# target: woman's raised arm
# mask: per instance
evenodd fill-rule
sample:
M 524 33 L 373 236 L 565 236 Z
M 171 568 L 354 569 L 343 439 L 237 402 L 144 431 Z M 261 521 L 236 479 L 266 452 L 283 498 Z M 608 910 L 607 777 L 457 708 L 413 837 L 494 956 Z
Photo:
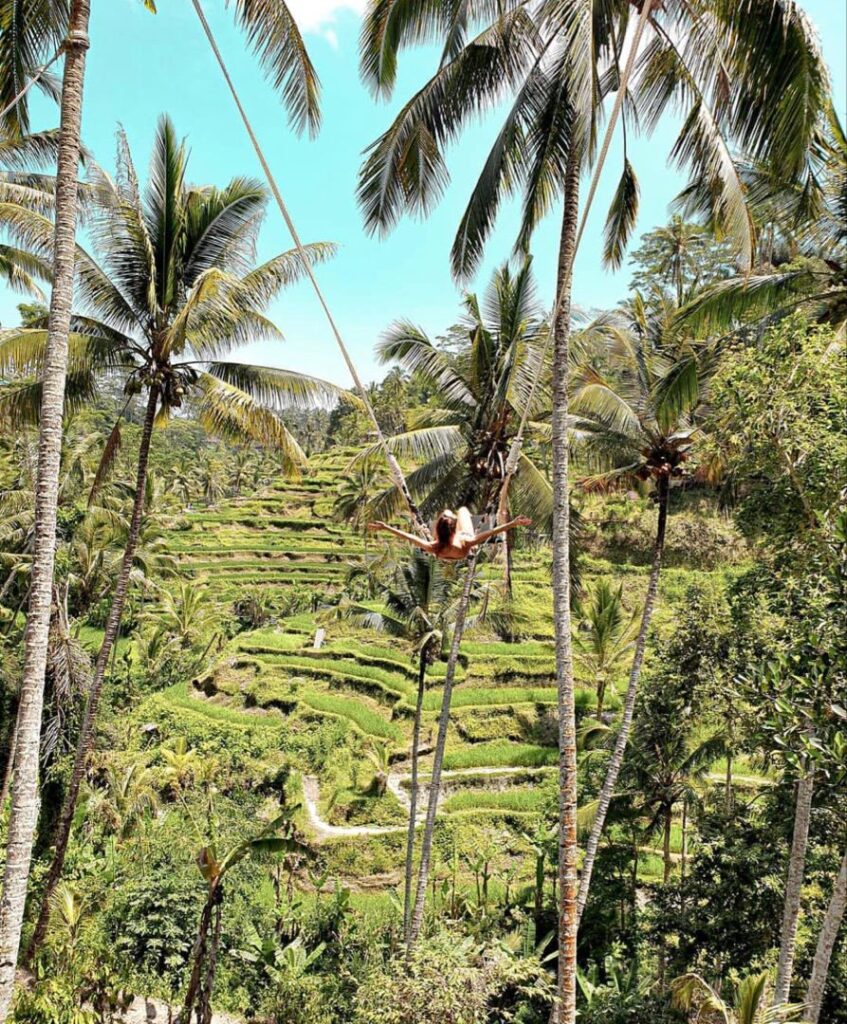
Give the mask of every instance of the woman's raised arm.
M 429 553 L 434 553 L 434 546 L 433 542 L 428 542 L 417 536 L 400 530 L 390 526 L 380 521 L 368 523 L 368 529 L 372 532 L 387 532 Z
M 482 532 L 476 535 L 471 542 L 474 547 L 482 544 L 494 537 L 520 526 L 531 526 L 532 520 L 525 516 L 519 516 L 507 523 Z

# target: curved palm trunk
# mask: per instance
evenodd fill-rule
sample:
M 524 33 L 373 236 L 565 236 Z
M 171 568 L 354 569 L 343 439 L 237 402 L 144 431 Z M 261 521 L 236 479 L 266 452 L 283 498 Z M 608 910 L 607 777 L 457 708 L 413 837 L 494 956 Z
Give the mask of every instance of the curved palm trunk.
M 808 840 L 814 784 L 814 771 L 810 770 L 798 781 L 792 843 L 789 861 L 780 944 L 779 958 L 773 996 L 773 1006 L 780 1006 L 788 1002 L 793 973 L 797 930 Z
M 39 752 L 56 541 L 56 526 L 64 399 L 73 293 L 81 121 L 90 0 L 72 0 L 63 76 L 59 151 L 57 163 L 53 271 L 48 337 L 43 372 L 32 569 L 14 767 L 14 782 L 0 913 L 0 1024 L 6 1021 L 12 997 L 39 804 L 38 793 Z
M 413 866 L 418 794 L 418 764 L 422 709 L 425 687 L 427 650 L 422 648 L 420 656 L 417 697 L 413 730 L 411 756 L 410 803 L 405 866 L 404 903 L 404 940 L 408 947 L 410 943 L 410 927 L 411 923 Z
M 651 571 L 624 704 L 623 716 L 613 752 L 599 797 L 597 812 L 588 841 L 580 881 L 578 903 L 578 921 L 582 917 L 588 896 L 593 869 L 607 814 L 621 770 L 633 720 L 637 691 L 643 663 L 649 629 L 656 603 L 668 516 L 669 480 L 663 476 L 658 480 L 658 520 Z
M 577 757 L 570 598 L 570 529 L 568 423 L 569 353 L 572 284 L 578 222 L 581 161 L 579 152 L 572 152 L 566 174 L 563 218 L 557 274 L 557 307 L 554 321 L 552 437 L 553 463 L 553 615 L 555 636 L 559 729 L 558 942 L 558 999 L 553 1012 L 555 1024 L 573 1024 L 576 1019 L 576 946 L 578 922 L 577 907 Z
M 805 1013 L 807 1024 L 818 1024 L 820 1015 L 830 962 L 838 934 L 847 906 L 847 851 L 845 851 L 830 902 L 826 911 L 816 949 L 807 996 L 807 1007 Z
M 158 387 L 150 388 L 138 454 L 134 503 L 125 549 L 105 628 L 103 641 L 97 659 L 78 739 L 74 764 L 67 794 L 57 827 L 54 856 L 48 873 L 42 898 L 39 916 L 27 953 L 28 961 L 43 943 L 49 922 L 51 897 L 61 877 L 77 801 L 94 737 L 94 727 L 107 666 L 117 638 L 128 591 L 131 571 L 143 516 L 148 459 L 159 394 Z
M 414 907 L 412 914 L 407 943 L 409 947 L 414 945 L 421 931 L 429 872 L 433 833 L 435 824 L 440 787 L 443 759 L 450 716 L 450 709 L 455 671 L 474 579 L 479 549 L 475 549 L 468 560 L 464 586 L 457 612 L 446 674 L 435 749 L 433 756 L 433 765 L 422 844 Z

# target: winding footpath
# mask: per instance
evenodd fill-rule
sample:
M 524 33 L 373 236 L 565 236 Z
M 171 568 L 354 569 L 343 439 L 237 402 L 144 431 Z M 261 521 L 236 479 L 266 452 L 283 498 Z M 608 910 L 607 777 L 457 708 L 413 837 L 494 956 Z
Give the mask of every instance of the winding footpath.
M 310 825 L 318 842 L 336 838 L 345 838 L 403 833 L 407 830 L 407 824 L 388 826 L 365 825 L 351 826 L 334 826 L 321 817 L 319 809 L 320 794 L 319 781 L 315 776 L 305 774 L 302 778 L 304 805 Z M 448 782 L 453 779 L 471 776 L 508 777 L 515 775 L 540 775 L 549 772 L 550 768 L 504 767 L 469 768 L 442 772 L 442 780 Z M 407 813 L 411 806 L 409 793 L 404 784 L 411 778 L 408 772 L 390 772 L 387 777 L 386 787 L 395 797 Z M 423 797 L 417 815 L 418 825 L 426 818 L 426 806 L 429 781 L 425 776 L 420 785 Z M 439 798 L 439 808 L 443 803 L 444 795 L 443 788 Z

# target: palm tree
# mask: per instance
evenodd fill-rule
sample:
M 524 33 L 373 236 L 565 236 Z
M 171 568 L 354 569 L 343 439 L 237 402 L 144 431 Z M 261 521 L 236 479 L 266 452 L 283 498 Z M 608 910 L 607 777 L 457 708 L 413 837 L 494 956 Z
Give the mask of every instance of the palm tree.
M 699 435 L 692 418 L 700 401 L 702 362 L 694 348 L 683 347 L 675 358 L 660 354 L 638 331 L 631 333 L 625 326 L 604 318 L 599 327 L 606 340 L 601 351 L 610 368 L 608 373 L 589 361 L 578 371 L 577 390 L 571 402 L 572 424 L 580 458 L 590 467 L 601 471 L 582 482 L 589 488 L 607 487 L 626 479 L 652 482 L 658 511 L 651 570 L 632 661 L 622 717 L 613 752 L 597 803 L 597 810 L 586 848 L 578 895 L 579 917 L 585 909 L 593 868 L 608 809 L 619 776 L 630 733 L 648 634 L 657 598 L 669 508 L 671 479 L 679 476 Z
M 798 929 L 815 784 L 815 763 L 809 764 L 807 757 L 800 760 L 801 775 L 797 780 L 792 839 L 789 857 L 780 937 L 779 954 L 774 990 L 774 1005 L 787 1002 L 792 982 Z
M 333 509 L 335 515 L 361 533 L 363 538 L 365 562 L 368 560 L 368 544 L 369 532 L 366 528 L 369 517 L 369 507 L 372 500 L 385 483 L 385 475 L 374 459 L 359 459 L 351 466 L 338 487 Z
M 111 765 L 106 769 L 102 784 L 92 789 L 87 801 L 88 812 L 93 819 L 105 821 L 121 841 L 129 838 L 143 817 L 157 812 L 159 801 L 150 771 L 139 762 L 134 762 L 121 772 Z
M 717 734 L 692 742 L 689 732 L 678 721 L 671 726 L 671 716 L 657 713 L 651 709 L 650 720 L 644 723 L 644 736 L 636 731 L 630 761 L 635 782 L 634 789 L 639 794 L 640 812 L 648 817 L 647 833 L 661 831 L 663 843 L 663 879 L 666 884 L 670 879 L 673 863 L 671 848 L 672 830 L 675 811 L 680 804 L 690 806 L 697 798 L 696 783 L 702 780 L 725 749 L 724 736 Z
M 584 615 L 576 633 L 575 640 L 577 662 L 594 682 L 597 690 L 597 706 L 595 714 L 598 719 L 602 718 L 606 688 L 616 669 L 627 655 L 631 648 L 637 632 L 636 616 L 627 616 L 623 603 L 623 587 L 621 583 L 616 590 L 608 580 L 602 579 L 595 584 L 590 596 L 590 601 L 583 605 Z
M 548 332 L 536 294 L 530 260 L 525 260 L 516 272 L 504 264 L 495 273 L 482 301 L 474 294 L 464 296 L 464 315 L 457 329 L 467 345 L 455 358 L 440 348 L 420 328 L 405 320 L 394 324 L 379 343 L 378 354 L 382 362 L 399 362 L 408 372 L 420 375 L 439 394 L 440 404 L 416 410 L 409 429 L 388 439 L 393 453 L 424 461 L 408 478 L 409 488 L 425 515 L 434 515 L 451 503 L 484 510 L 503 477 L 507 457 L 531 392 L 544 352 Z M 543 529 L 549 529 L 552 511 L 551 487 L 545 475 L 527 454 L 522 453 L 514 483 L 517 511 L 530 516 Z M 530 414 L 541 416 L 548 398 L 543 389 L 534 396 Z M 390 497 L 395 504 L 399 496 L 392 490 Z
M 105 672 L 119 630 L 144 511 L 148 461 L 154 426 L 162 424 L 191 397 L 200 423 L 217 436 L 275 447 L 283 454 L 287 471 L 295 476 L 304 460 L 302 451 L 273 408 L 289 404 L 306 408 L 335 401 L 341 392 L 331 384 L 285 370 L 253 366 L 221 359 L 230 349 L 254 337 L 279 338 L 279 331 L 262 313 L 274 296 L 304 271 L 297 253 L 284 253 L 251 270 L 255 242 L 267 199 L 260 185 L 239 177 L 222 189 L 187 185 L 187 151 L 167 117 L 159 121 L 147 187 L 142 194 L 126 138 L 119 133 L 118 175 L 113 179 L 99 169 L 95 171 L 89 232 L 97 259 L 78 246 L 76 256 L 83 309 L 73 317 L 72 378 L 78 383 L 77 399 L 93 394 L 103 379 L 122 375 L 127 401 L 144 392 L 144 417 L 139 444 L 132 516 L 78 744 L 76 760 L 56 839 L 56 848 L 33 948 L 42 941 L 49 911 L 49 893 L 60 877 L 76 800 L 85 769 Z M 36 327 L 9 331 L 0 336 L 0 366 L 13 365 L 22 373 L 39 371 L 43 356 L 44 332 Z M 20 377 L 0 389 L 0 408 L 12 408 L 21 418 L 36 413 L 39 381 Z M 43 214 L 21 207 L 8 217 L 36 248 L 49 243 L 50 224 Z M 120 418 L 109 436 L 94 482 L 95 491 L 108 474 L 122 443 Z M 314 259 L 327 258 L 332 246 L 311 246 Z
M 40 65 L 62 44 L 64 61 L 55 191 L 54 242 L 41 257 L 52 262 L 52 288 L 47 341 L 43 359 L 35 540 L 25 644 L 19 732 L 14 770 L 15 781 L 0 911 L 0 1024 L 6 1023 L 13 992 L 34 835 L 38 812 L 38 756 L 55 553 L 56 498 L 74 286 L 77 203 L 83 92 L 91 0 L 72 0 L 68 3 L 6 4 L 0 22 L 0 101 L 5 109 Z M 295 129 L 316 131 L 319 123 L 318 80 L 296 24 L 284 0 L 270 4 L 237 0 L 232 4 L 238 24 L 247 32 L 252 49 L 282 96 Z M 19 138 L 28 131 L 26 97 L 13 105 L 3 126 L 7 134 Z M 141 0 L 148 9 L 155 10 L 154 0 Z M 49 88 L 49 75 L 40 80 Z
M 775 257 L 772 246 L 762 256 L 754 274 L 717 283 L 692 296 L 677 317 L 686 330 L 728 336 L 740 331 L 763 330 L 798 308 L 843 333 L 847 324 L 847 267 L 842 256 L 847 238 L 847 139 L 836 112 L 830 104 L 815 161 L 815 178 L 821 182 L 820 190 L 811 193 L 774 172 L 752 167 L 749 172 L 758 217 L 762 222 L 762 234 L 782 239 L 785 252 Z
M 774 1008 L 769 1002 L 768 995 L 770 976 L 769 971 L 756 975 L 750 975 L 740 981 L 735 988 L 733 1003 L 726 1002 L 716 990 L 697 974 L 690 973 L 675 979 L 671 984 L 674 1006 L 686 1012 L 694 1010 L 711 1014 L 726 1024 L 783 1024 L 790 1021 L 799 1021 L 803 1019 L 803 1007 L 783 1004 Z
M 372 740 L 365 751 L 365 756 L 374 769 L 374 775 L 372 787 L 375 796 L 380 797 L 385 795 L 390 767 L 390 758 L 391 752 L 388 742 Z
M 657 280 L 670 285 L 677 307 L 682 307 L 687 300 L 701 291 L 703 287 L 716 273 L 721 277 L 729 276 L 734 269 L 730 247 L 716 247 L 713 236 L 703 225 L 687 222 L 679 215 L 674 215 L 668 224 L 650 231 L 633 257 L 645 268 L 635 275 L 632 283 L 637 290 L 642 291 Z
M 456 587 L 455 577 L 445 572 L 441 563 L 414 548 L 408 561 L 395 565 L 383 591 L 382 606 L 378 610 L 362 606 L 353 606 L 345 613 L 367 626 L 407 640 L 414 645 L 418 664 L 416 700 L 410 757 L 410 802 L 405 863 L 404 890 L 404 939 L 409 944 L 412 908 L 413 863 L 418 811 L 419 784 L 418 780 L 421 720 L 428 668 L 443 655 L 444 644 L 456 611 L 454 598 Z
M 591 164 L 602 107 L 621 82 L 620 58 L 633 6 L 649 19 L 651 36 L 638 56 L 636 80 L 627 93 L 635 112 L 631 126 L 653 129 L 670 103 L 682 112 L 682 128 L 673 151 L 674 159 L 693 170 L 687 205 L 705 211 L 732 239 L 746 266 L 751 262 L 755 242 L 742 182 L 731 156 L 731 143 L 739 144 L 764 163 L 783 166 L 789 178 L 801 177 L 829 82 L 811 27 L 793 0 L 769 0 L 753 6 L 692 0 L 611 0 L 598 16 L 593 3 L 555 0 L 489 2 L 370 0 L 362 33 L 361 62 L 363 76 L 376 95 L 389 96 L 396 85 L 399 50 L 421 42 L 439 42 L 442 54 L 436 73 L 401 109 L 390 128 L 371 146 L 361 174 L 359 193 L 368 229 L 388 231 L 406 210 L 427 214 L 450 182 L 444 150 L 482 111 L 506 107 L 505 121 L 487 157 L 458 230 L 451 255 L 454 274 L 465 279 L 477 268 L 504 197 L 523 194 L 517 249 L 528 252 L 535 228 L 561 198 L 561 229 L 557 256 L 553 329 L 553 583 L 561 739 L 560 994 L 556 1018 L 568 1024 L 575 1019 L 576 896 L 576 733 L 571 651 L 567 424 L 571 295 L 582 172 Z M 637 216 L 638 182 L 627 155 L 607 223 L 605 253 L 608 263 L 619 266 Z
M 161 606 L 150 613 L 149 619 L 161 632 L 175 640 L 183 650 L 193 647 L 208 629 L 214 616 L 214 607 L 210 601 L 209 589 L 206 585 L 185 581 L 179 581 L 173 590 L 166 590 L 161 593 Z

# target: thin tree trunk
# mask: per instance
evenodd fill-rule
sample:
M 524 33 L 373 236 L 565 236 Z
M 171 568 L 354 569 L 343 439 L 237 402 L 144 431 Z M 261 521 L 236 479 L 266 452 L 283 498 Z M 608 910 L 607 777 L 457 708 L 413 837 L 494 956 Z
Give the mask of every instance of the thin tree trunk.
M 536 943 L 540 940 L 543 914 L 544 889 L 545 875 L 546 855 L 542 849 L 536 854 L 535 877 L 534 912 L 535 938 Z
M 671 858 L 672 814 L 672 808 L 668 806 L 665 810 L 663 845 L 663 881 L 666 886 L 670 880 L 672 863 Z
M 191 1014 L 200 991 L 203 964 L 205 959 L 206 947 L 215 897 L 215 892 L 210 892 L 204 905 L 191 955 L 191 972 L 185 1001 L 177 1019 L 178 1024 L 190 1024 Z
M 111 653 L 117 639 L 130 581 L 130 576 L 144 510 L 146 475 L 153 427 L 160 393 L 155 385 L 150 390 L 141 436 L 137 463 L 136 484 L 132 515 L 124 553 L 105 628 L 103 641 L 98 655 L 78 739 L 73 770 L 61 815 L 57 827 L 54 856 L 46 879 L 38 920 L 27 953 L 28 962 L 43 943 L 49 922 L 52 895 L 61 877 L 80 787 L 85 774 L 94 736 L 94 728 L 105 675 Z
M 218 890 L 218 898 L 214 910 L 214 926 L 206 962 L 206 968 L 201 996 L 198 1016 L 202 1024 L 212 1024 L 212 1000 L 222 929 L 222 891 Z
M 817 944 L 807 996 L 807 1007 L 805 1013 L 806 1024 L 818 1024 L 832 955 L 847 904 L 847 851 L 845 851 L 830 902 L 826 912 Z
M 595 715 L 598 721 L 602 721 L 602 716 L 604 707 L 606 686 L 607 682 L 605 674 L 601 673 L 598 678 L 596 687 L 597 695 L 597 703 Z
M 39 806 L 38 787 L 39 752 L 56 541 L 56 527 L 64 399 L 73 295 L 80 135 L 90 0 L 72 0 L 63 76 L 59 149 L 56 178 L 53 278 L 47 345 L 42 376 L 42 393 L 35 506 L 33 554 L 18 721 L 18 738 L 14 767 L 14 781 L 0 912 L 0 1024 L 7 1019 L 13 993 L 33 844 Z
M 669 477 L 663 476 L 658 479 L 658 522 L 650 577 L 638 636 L 636 642 L 621 724 L 598 802 L 598 809 L 587 844 L 580 882 L 578 904 L 578 919 L 581 920 L 587 900 L 594 865 L 607 814 L 621 770 L 634 716 L 635 704 L 649 630 L 658 594 L 658 587 L 668 518 Z
M 479 549 L 475 549 L 468 559 L 464 586 L 457 612 L 445 679 L 443 696 L 436 742 L 423 837 L 415 900 L 408 939 L 408 947 L 413 946 L 418 938 L 422 927 L 434 827 L 440 790 L 442 766 L 449 722 L 453 683 L 466 617 L 474 580 Z
M 783 918 L 781 933 L 779 958 L 772 1002 L 775 1007 L 788 1003 L 793 973 L 797 931 L 805 866 L 814 784 L 814 770 L 810 769 L 797 783 L 793 836 L 787 876 Z
M 571 295 L 578 223 L 581 155 L 575 144 L 566 171 L 563 217 L 557 273 L 557 307 L 554 319 L 552 437 L 553 459 L 553 618 L 555 631 L 559 761 L 558 906 L 558 952 L 557 1001 L 553 1010 L 555 1024 L 574 1024 L 576 1017 L 576 944 L 578 924 L 577 902 L 578 882 L 577 861 L 578 847 L 577 824 L 577 757 L 570 598 L 570 529 L 568 421 L 569 358 L 571 319 Z
M 681 850 L 681 877 L 684 882 L 686 878 L 688 850 L 688 798 L 686 794 L 683 800 L 682 819 Z
M 728 814 L 732 812 L 734 805 L 733 772 L 733 762 L 732 749 L 730 748 L 727 753 L 727 761 L 725 785 L 725 807 Z
M 418 793 L 418 766 L 422 708 L 425 688 L 427 657 L 426 649 L 422 649 L 420 655 L 417 696 L 413 731 L 411 755 L 410 803 L 405 868 L 404 901 L 404 941 L 408 948 L 409 944 L 412 904 L 412 890 L 414 847 L 415 842 Z

